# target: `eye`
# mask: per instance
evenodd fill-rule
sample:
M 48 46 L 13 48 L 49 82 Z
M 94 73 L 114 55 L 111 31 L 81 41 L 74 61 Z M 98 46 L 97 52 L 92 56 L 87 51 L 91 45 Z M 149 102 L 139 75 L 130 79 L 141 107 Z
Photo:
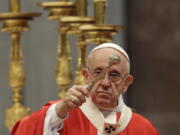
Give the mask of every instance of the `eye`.
M 121 76 L 121 74 L 120 73 L 115 71 L 116 72 L 110 72 L 109 75 L 110 80 L 114 82 L 119 80 Z
M 120 74 L 115 72 L 111 72 L 109 75 L 109 76 L 114 77 L 119 77 L 120 75 Z
M 97 69 L 93 72 L 97 75 L 100 74 L 102 70 L 103 69 Z

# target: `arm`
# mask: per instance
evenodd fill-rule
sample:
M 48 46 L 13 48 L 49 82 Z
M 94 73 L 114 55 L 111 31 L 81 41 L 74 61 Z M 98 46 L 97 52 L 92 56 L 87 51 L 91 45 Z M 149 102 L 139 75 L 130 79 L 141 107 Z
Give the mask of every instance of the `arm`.
M 61 118 L 57 116 L 56 112 L 56 108 L 57 104 L 56 102 L 55 104 L 51 105 L 51 108 L 50 106 L 46 114 L 45 118 L 43 131 L 43 135 L 59 135 L 58 131 L 63 128 L 63 122 L 66 117 L 65 118 Z
M 68 115 L 68 113 L 71 109 L 76 108 L 80 106 L 86 101 L 85 97 L 88 95 L 88 91 L 82 86 L 72 86 L 74 87 L 70 88 L 64 98 L 58 102 L 52 105 L 48 110 L 46 114 L 44 124 L 43 135 L 59 135 L 58 131 L 63 128 L 63 123 L 64 119 L 66 119 Z M 72 98 L 73 96 L 73 100 Z

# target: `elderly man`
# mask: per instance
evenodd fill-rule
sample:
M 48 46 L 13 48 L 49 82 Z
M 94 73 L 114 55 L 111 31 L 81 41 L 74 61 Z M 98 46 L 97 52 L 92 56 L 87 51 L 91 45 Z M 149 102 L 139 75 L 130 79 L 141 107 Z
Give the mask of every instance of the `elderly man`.
M 126 92 L 129 86 L 133 81 L 133 77 L 130 73 L 130 63 L 129 58 L 126 52 L 119 46 L 115 44 L 111 43 L 104 43 L 94 48 L 90 53 L 87 59 L 87 68 L 83 69 L 82 73 L 86 81 L 87 85 L 83 86 L 77 85 L 72 86 L 68 91 L 65 97 L 59 101 L 50 102 L 37 111 L 19 121 L 14 127 L 10 135 L 160 135 L 157 131 L 149 121 L 136 113 L 132 112 L 132 110 L 123 103 L 122 94 Z M 120 58 L 120 62 L 113 64 L 109 67 L 109 59 L 112 54 Z M 91 84 L 91 88 L 89 91 L 89 87 Z M 102 77 L 102 72 L 104 73 Z

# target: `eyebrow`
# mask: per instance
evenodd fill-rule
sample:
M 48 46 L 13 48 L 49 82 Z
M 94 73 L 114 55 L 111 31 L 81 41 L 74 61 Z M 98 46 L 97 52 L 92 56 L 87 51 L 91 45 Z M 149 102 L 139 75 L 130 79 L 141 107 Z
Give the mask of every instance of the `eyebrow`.
M 88 68 L 89 70 L 94 72 L 96 70 L 103 70 L 105 68 L 101 67 L 97 67 L 93 69 Z M 121 75 L 123 74 L 119 71 L 115 69 L 112 69 L 107 72 L 112 72 L 110 73 L 114 72 L 120 74 Z
M 92 70 L 103 70 L 103 67 L 97 67 Z

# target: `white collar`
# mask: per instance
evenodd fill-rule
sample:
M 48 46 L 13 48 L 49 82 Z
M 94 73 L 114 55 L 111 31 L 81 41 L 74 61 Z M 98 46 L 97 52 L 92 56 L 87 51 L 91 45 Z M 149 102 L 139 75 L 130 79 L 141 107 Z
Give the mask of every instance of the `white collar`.
M 123 99 L 118 105 L 118 107 L 113 111 L 112 111 L 105 119 L 102 113 L 92 101 L 92 100 L 90 97 L 85 100 L 87 100 L 80 108 L 81 110 L 87 118 L 96 128 L 98 132 L 98 135 L 114 135 L 125 129 L 131 119 L 132 115 L 132 113 L 131 109 L 124 104 Z M 107 123 L 111 125 L 120 125 L 113 134 L 105 134 L 104 132 L 104 128 Z M 121 116 L 118 122 L 116 122 L 116 112 L 121 112 Z M 123 105 L 119 105 L 121 102 L 122 104 Z
M 114 111 L 117 112 L 121 112 L 123 108 L 125 105 L 124 101 L 123 100 L 122 95 L 120 95 L 118 101 L 118 106 L 116 107 Z

